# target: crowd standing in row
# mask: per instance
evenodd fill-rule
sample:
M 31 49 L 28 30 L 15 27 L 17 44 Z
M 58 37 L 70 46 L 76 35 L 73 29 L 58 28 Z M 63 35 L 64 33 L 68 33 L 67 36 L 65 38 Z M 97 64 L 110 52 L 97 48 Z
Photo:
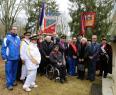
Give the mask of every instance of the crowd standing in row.
M 33 87 L 38 87 L 38 86 L 35 81 L 36 81 L 36 75 L 38 71 L 40 75 L 44 75 L 46 72 L 46 65 L 51 64 L 59 69 L 60 75 L 60 82 L 62 83 L 67 80 L 66 77 L 67 74 L 71 76 L 77 76 L 77 78 L 83 80 L 85 77 L 85 70 L 87 67 L 87 74 L 86 79 L 93 81 L 95 80 L 96 72 L 97 67 L 98 67 L 100 71 L 99 75 L 102 76 L 102 73 L 104 78 L 106 78 L 108 73 L 112 73 L 112 50 L 111 46 L 107 43 L 107 39 L 104 37 L 102 37 L 102 42 L 99 44 L 97 41 L 97 35 L 92 35 L 92 37 L 91 41 L 88 41 L 87 38 L 83 37 L 79 37 L 73 36 L 72 39 L 67 41 L 65 35 L 61 36 L 60 38 L 58 37 L 47 36 L 44 38 L 40 35 L 31 35 L 31 33 L 30 32 L 26 32 L 25 31 L 24 36 L 20 41 L 20 39 L 17 35 L 17 27 L 13 26 L 10 31 L 5 37 L 2 45 L 1 52 L 2 57 L 5 62 L 6 83 L 6 85 L 9 90 L 13 90 L 13 86 L 17 85 L 16 84 L 16 78 L 24 82 L 23 89 L 26 91 L 31 91 L 32 86 Z

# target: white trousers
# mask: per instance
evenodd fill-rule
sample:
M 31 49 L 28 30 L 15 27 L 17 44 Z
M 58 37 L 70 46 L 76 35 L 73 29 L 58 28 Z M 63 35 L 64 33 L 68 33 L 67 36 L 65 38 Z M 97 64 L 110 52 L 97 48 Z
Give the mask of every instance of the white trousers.
M 37 69 L 33 69 L 35 70 L 28 70 L 28 74 L 25 82 L 23 86 L 24 87 L 30 87 L 31 85 L 35 85 L 36 76 L 37 72 Z
M 27 68 L 25 64 L 23 64 L 22 67 L 21 71 L 21 75 L 20 80 L 24 80 L 27 76 Z

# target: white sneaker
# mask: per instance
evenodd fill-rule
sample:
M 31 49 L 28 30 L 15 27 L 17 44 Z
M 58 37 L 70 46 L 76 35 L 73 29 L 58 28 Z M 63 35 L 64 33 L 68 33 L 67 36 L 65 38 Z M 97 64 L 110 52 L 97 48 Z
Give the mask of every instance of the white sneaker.
M 28 87 L 23 87 L 23 88 L 26 92 L 30 92 L 32 90 Z
M 35 84 L 33 85 L 32 85 L 29 87 L 36 88 L 39 86 Z
M 60 77 L 56 77 L 56 80 L 60 80 Z

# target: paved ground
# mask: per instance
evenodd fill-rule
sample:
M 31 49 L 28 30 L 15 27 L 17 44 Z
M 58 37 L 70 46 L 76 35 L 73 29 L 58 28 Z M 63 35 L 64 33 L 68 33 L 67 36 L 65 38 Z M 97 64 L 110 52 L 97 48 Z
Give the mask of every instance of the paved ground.
M 111 76 L 110 76 L 106 78 L 102 78 L 102 90 L 103 88 L 102 92 L 103 90 L 103 95 L 113 95 L 112 84 L 113 86 L 113 80 Z
M 37 76 L 37 80 L 38 88 L 36 88 L 32 89 L 32 92 L 28 93 L 24 91 L 23 92 L 22 85 L 21 83 L 18 83 L 18 86 L 15 87 L 13 91 L 8 91 L 5 87 L 5 81 L 4 68 L 4 64 L 1 60 L 0 62 L 0 95 L 90 95 L 90 91 L 92 83 L 92 82 L 86 80 L 82 81 L 77 79 L 76 77 L 72 77 L 68 76 L 68 82 L 64 84 L 61 84 L 57 82 L 54 82 L 52 79 L 52 81 L 43 76 L 44 77 Z M 101 83 L 101 79 L 97 77 L 95 82 L 93 82 L 99 84 Z

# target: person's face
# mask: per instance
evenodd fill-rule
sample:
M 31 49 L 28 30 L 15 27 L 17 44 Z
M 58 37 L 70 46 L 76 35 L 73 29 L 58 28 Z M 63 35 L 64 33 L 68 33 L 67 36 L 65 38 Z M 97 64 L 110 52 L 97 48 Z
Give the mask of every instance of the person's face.
M 77 41 L 77 39 L 75 37 L 73 38 L 72 39 L 72 40 L 75 44 Z
M 51 37 L 47 37 L 46 40 L 47 42 L 51 42 Z
M 37 44 L 37 39 L 34 39 L 30 41 L 33 42 L 31 43 Z
M 59 47 L 55 47 L 54 49 L 55 51 L 59 51 Z
M 92 37 L 92 42 L 96 42 L 97 41 L 97 37 L 98 36 L 94 35 Z
M 31 35 L 28 34 L 24 36 L 26 37 L 24 38 L 29 39 Z
M 39 42 L 42 42 L 44 40 L 41 38 L 39 38 Z
M 11 32 L 11 33 L 16 34 L 17 34 L 17 27 L 12 27 Z
M 81 42 L 83 45 L 87 43 L 85 42 L 87 41 L 83 40 Z
M 61 38 L 61 41 L 64 42 L 66 41 L 65 38 Z
M 106 40 L 102 40 L 102 44 L 106 44 L 108 42 Z

